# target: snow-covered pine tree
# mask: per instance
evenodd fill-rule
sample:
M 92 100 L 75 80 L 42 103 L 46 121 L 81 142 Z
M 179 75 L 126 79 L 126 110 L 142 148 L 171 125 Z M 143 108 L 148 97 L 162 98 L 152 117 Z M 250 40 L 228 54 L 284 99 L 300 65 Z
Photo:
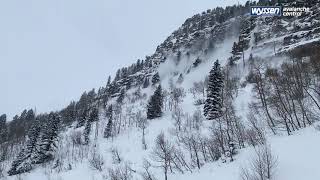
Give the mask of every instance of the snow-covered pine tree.
M 160 77 L 158 71 L 157 73 L 153 75 L 152 80 L 152 85 L 155 85 L 160 82 Z
M 147 88 L 149 85 L 149 78 L 147 77 L 146 76 L 142 87 L 145 88 Z
M 30 130 L 29 130 L 27 142 L 26 147 L 26 153 L 31 155 L 30 156 L 31 160 L 33 161 L 33 160 L 37 155 L 37 143 L 40 133 L 41 127 L 39 118 L 36 118 Z
M 94 102 L 95 99 L 97 95 L 94 88 L 88 92 L 87 96 L 88 100 L 87 98 L 88 102 L 87 101 L 88 104 L 86 105 L 90 105 L 93 101 Z
M 107 110 L 106 115 L 106 116 L 108 120 L 108 122 L 106 127 L 104 131 L 104 138 L 108 138 L 112 136 L 112 132 L 113 120 L 113 110 L 112 105 L 110 105 Z
M 85 91 L 81 96 L 79 100 L 76 105 L 77 113 L 77 118 L 78 124 L 77 122 L 77 127 L 80 127 L 84 125 L 85 123 L 85 115 L 86 117 L 89 101 L 88 95 Z
M 75 101 L 71 101 L 69 105 L 65 108 L 61 110 L 60 114 L 62 117 L 62 121 L 66 124 L 71 124 L 76 118 L 76 113 L 77 115 L 76 108 L 76 103 Z
M 84 138 L 84 145 L 88 145 L 89 143 L 89 138 L 90 140 L 89 136 L 91 132 L 91 125 L 92 125 L 90 121 L 87 121 L 85 127 L 83 134 Z
M 114 94 L 119 92 L 120 90 L 120 86 L 117 82 L 117 81 L 114 80 L 110 85 L 108 89 L 109 94 Z
M 207 96 L 204 107 L 204 114 L 208 120 L 212 120 L 216 118 L 221 116 L 222 108 L 222 101 L 223 81 L 223 75 L 221 69 L 221 67 L 218 60 L 216 60 L 213 67 L 210 72 L 209 75 L 208 79 Z
M 89 138 L 90 140 L 89 136 L 91 132 L 91 122 L 89 121 L 87 121 L 85 127 L 84 132 L 83 136 L 84 134 L 84 144 L 87 145 L 89 144 Z
M 111 76 L 108 76 L 107 85 L 106 87 L 110 86 L 111 82 Z
M 117 80 L 121 79 L 121 70 L 119 68 L 116 73 L 116 75 L 114 79 L 114 81 L 119 81 Z
M 99 111 L 97 107 L 92 107 L 90 111 L 89 112 L 89 113 L 86 118 L 87 120 L 85 125 L 84 134 L 83 132 L 84 138 L 84 143 L 86 146 L 89 142 L 90 137 L 89 139 L 89 137 L 91 132 L 92 122 L 97 121 L 99 117 Z
M 90 112 L 89 117 L 88 121 L 89 120 L 91 122 L 97 121 L 99 117 L 99 109 L 97 107 L 93 107 Z
M 125 97 L 125 89 L 121 89 L 120 94 L 117 100 L 117 103 L 122 104 Z
M 6 141 L 7 139 L 7 130 L 6 121 L 7 117 L 6 119 L 6 114 L 4 114 L 0 116 L 0 143 L 2 143 Z
M 40 132 L 40 123 L 39 119 L 36 119 L 28 132 L 25 149 L 24 147 L 17 157 L 13 162 L 9 171 L 8 170 L 8 175 L 14 175 L 19 174 L 30 171 L 32 169 L 32 165 L 34 162 L 34 158 L 38 157 L 36 146 L 37 148 L 37 142 Z
M 19 153 L 17 157 L 13 162 L 9 171 L 7 172 L 9 176 L 15 175 L 30 171 L 32 169 L 31 162 L 26 162 L 24 150 L 23 148 L 20 153 Z
M 154 93 L 151 97 L 148 103 L 147 110 L 147 119 L 152 119 L 156 118 L 161 117 L 162 113 L 163 103 L 163 97 L 161 85 L 159 85 Z
M 57 113 L 51 112 L 48 117 L 47 121 L 43 129 L 40 134 L 40 140 L 37 144 L 37 154 L 34 159 L 32 163 L 38 164 L 46 162 L 52 160 L 54 157 L 54 153 L 56 149 L 57 145 L 58 138 L 58 134 L 60 123 L 60 117 Z
M 240 50 L 239 51 L 239 47 L 237 43 L 235 41 L 232 48 L 232 52 L 230 52 L 234 55 L 237 55 Z

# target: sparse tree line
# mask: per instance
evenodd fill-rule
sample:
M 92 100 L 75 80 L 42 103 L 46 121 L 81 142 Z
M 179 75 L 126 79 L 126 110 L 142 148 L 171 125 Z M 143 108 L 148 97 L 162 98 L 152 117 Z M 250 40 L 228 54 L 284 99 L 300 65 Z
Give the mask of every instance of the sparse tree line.
M 318 75 L 319 62 L 314 57 L 309 58 L 290 58 L 290 60 L 282 64 L 280 68 L 265 67 L 260 60 L 255 60 L 252 66 L 251 72 L 247 78 L 248 82 L 254 84 L 254 90 L 257 96 L 258 102 L 256 103 L 252 103 L 251 107 L 264 118 L 267 125 L 274 134 L 280 133 L 284 130 L 289 136 L 295 131 L 310 125 L 318 119 L 320 110 L 319 102 L 320 98 L 319 90 L 319 73 Z

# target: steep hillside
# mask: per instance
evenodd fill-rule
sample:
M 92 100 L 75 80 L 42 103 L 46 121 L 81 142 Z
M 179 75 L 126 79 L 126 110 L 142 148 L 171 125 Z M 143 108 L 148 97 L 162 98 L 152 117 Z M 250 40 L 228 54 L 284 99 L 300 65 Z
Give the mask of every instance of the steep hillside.
M 9 131 L 1 145 L 0 178 L 9 180 L 18 179 L 34 180 L 41 179 L 102 179 L 118 180 L 143 179 L 147 180 L 164 179 L 226 179 L 230 180 L 305 179 L 320 179 L 316 164 L 320 159 L 317 153 L 320 149 L 316 142 L 320 137 L 319 125 L 320 109 L 320 52 L 320 3 L 313 3 L 311 11 L 300 17 L 253 17 L 248 14 L 250 5 L 257 5 L 248 3 L 244 5 L 212 9 L 187 19 L 183 25 L 158 46 L 154 54 L 136 62 L 132 66 L 119 69 L 114 78 L 109 78 L 106 86 L 83 94 L 79 101 L 73 102 L 61 111 L 48 114 L 35 115 L 31 110 L 23 113 L 7 125 Z M 157 89 L 162 96 L 157 96 Z

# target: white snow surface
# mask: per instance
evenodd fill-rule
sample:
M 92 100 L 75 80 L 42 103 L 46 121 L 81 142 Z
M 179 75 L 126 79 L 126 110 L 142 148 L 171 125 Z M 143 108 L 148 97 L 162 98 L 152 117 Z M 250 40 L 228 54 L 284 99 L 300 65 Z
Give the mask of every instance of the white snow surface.
M 320 180 L 320 172 L 318 169 L 318 164 L 320 161 L 319 150 L 320 152 L 320 146 L 318 142 L 320 137 L 320 131 L 315 129 L 313 126 L 299 131 L 297 133 L 290 136 L 270 136 L 269 139 L 273 154 L 278 157 L 278 164 L 276 174 L 277 179 L 286 180 L 299 180 L 303 179 L 310 180 Z M 203 166 L 199 171 L 196 170 L 192 173 L 178 174 L 170 174 L 169 179 L 182 180 L 192 180 L 196 179 L 207 180 L 213 179 L 234 180 L 238 180 L 241 167 L 247 166 L 255 152 L 253 147 L 247 147 L 249 148 L 242 149 L 236 157 L 234 162 L 227 163 L 223 163 L 219 161 L 213 163 L 209 163 Z M 140 132 L 131 131 L 118 137 L 112 141 L 99 139 L 99 146 L 105 157 L 106 163 L 111 163 L 109 156 L 108 148 L 113 145 L 117 146 L 120 149 L 124 159 L 131 162 L 134 169 L 139 169 L 144 157 L 148 158 L 150 149 L 143 152 L 140 142 L 141 139 Z M 59 174 L 52 171 L 51 174 L 44 168 L 39 168 L 29 173 L 24 174 L 19 177 L 25 180 L 42 180 L 46 179 L 59 180 L 84 180 L 93 179 L 98 180 L 103 179 L 103 172 L 91 169 L 87 162 L 81 162 L 74 170 L 59 173 Z M 164 131 L 171 127 L 170 117 L 164 117 L 151 122 L 148 128 L 147 137 L 148 144 L 151 145 L 155 137 L 160 131 Z M 157 171 L 156 174 L 159 179 L 163 179 L 161 171 Z M 9 180 L 16 180 L 15 176 L 6 178 Z

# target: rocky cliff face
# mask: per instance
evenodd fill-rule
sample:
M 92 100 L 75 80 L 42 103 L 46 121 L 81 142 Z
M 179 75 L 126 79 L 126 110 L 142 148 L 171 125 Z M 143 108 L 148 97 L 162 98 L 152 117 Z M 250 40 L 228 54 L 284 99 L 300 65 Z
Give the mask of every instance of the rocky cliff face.
M 228 60 L 232 64 L 244 58 L 248 58 L 250 55 L 257 56 L 263 52 L 271 56 L 285 54 L 298 47 L 302 47 L 311 43 L 318 43 L 320 36 L 320 16 L 319 3 L 314 3 L 308 12 L 299 17 L 254 17 L 249 15 L 249 2 L 244 6 L 234 6 L 224 9 L 220 8 L 210 9 L 200 14 L 195 15 L 184 22 L 182 26 L 175 31 L 162 43 L 157 48 L 154 54 L 148 56 L 141 62 L 142 66 L 139 70 L 132 71 L 127 68 L 124 72 L 120 72 L 121 78 L 116 78 L 112 84 L 117 87 L 116 90 L 103 89 L 98 98 L 102 98 L 111 93 L 116 96 L 120 86 L 128 90 L 132 86 L 142 86 L 145 81 L 151 81 L 152 76 L 157 72 L 160 65 L 168 60 L 173 61 L 178 64 L 181 59 L 193 57 L 192 61 L 196 64 L 200 62 L 197 57 L 205 56 L 213 52 L 227 39 L 232 37 L 236 37 L 232 48 L 227 50 L 232 53 Z M 286 3 L 285 6 L 294 6 L 296 3 Z

